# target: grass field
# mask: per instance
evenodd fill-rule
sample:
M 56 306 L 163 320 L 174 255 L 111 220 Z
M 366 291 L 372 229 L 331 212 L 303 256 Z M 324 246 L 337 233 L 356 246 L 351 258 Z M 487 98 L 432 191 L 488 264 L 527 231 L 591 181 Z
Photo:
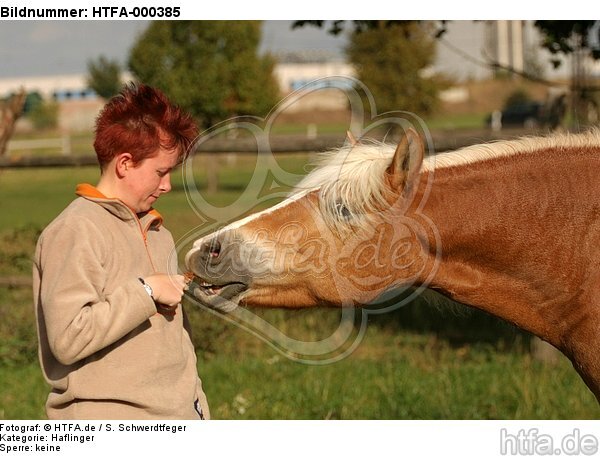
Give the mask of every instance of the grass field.
M 553 363 L 539 362 L 529 352 L 529 336 L 483 313 L 440 310 L 420 300 L 398 310 L 371 318 L 359 347 L 340 361 L 324 365 L 309 365 L 288 359 L 266 342 L 220 316 L 186 304 L 192 322 L 201 375 L 214 418 L 223 419 L 599 419 L 600 413 L 597 402 L 565 358 Z M 84 181 L 96 183 L 98 174 L 95 168 L 7 170 L 0 172 L 0 276 L 29 275 L 34 244 L 40 230 L 72 199 L 75 184 Z M 43 405 L 48 391 L 38 365 L 31 292 L 28 288 L 0 289 L 0 419 L 44 419 Z M 326 337 L 339 325 L 340 311 L 332 309 L 313 309 L 301 311 L 253 310 L 257 315 L 284 333 L 301 340 L 315 340 Z M 211 204 L 224 207 L 237 200 L 251 176 L 256 161 L 247 155 L 222 160 L 219 170 L 220 192 L 204 196 Z M 199 225 L 199 218 L 190 208 L 180 173 L 175 173 L 172 194 L 164 196 L 157 206 L 177 241 Z M 309 156 L 299 154 L 277 157 L 279 165 L 288 172 L 301 175 Z M 197 184 L 202 194 L 206 180 L 203 161 L 198 159 L 195 170 Z M 232 209 L 230 217 L 238 215 Z

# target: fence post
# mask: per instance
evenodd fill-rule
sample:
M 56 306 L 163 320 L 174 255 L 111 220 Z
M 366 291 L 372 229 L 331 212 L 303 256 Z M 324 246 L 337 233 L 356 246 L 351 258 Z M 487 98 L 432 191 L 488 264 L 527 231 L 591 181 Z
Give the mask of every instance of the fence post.
M 62 137 L 62 154 L 65 155 L 71 155 L 71 143 L 70 136 L 68 133 L 64 133 Z
M 311 123 L 307 125 L 307 133 L 306 135 L 307 139 L 315 139 L 317 136 L 317 126 L 315 123 Z
M 218 154 L 208 152 L 206 155 L 206 161 L 207 187 L 207 192 L 212 195 L 218 191 L 219 184 L 218 180 L 219 164 L 219 158 Z

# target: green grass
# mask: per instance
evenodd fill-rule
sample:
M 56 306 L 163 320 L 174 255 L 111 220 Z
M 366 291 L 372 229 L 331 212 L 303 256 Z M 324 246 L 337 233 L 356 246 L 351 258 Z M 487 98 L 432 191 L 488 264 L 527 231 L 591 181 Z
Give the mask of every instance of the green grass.
M 48 169 L 8 169 L 0 170 L 0 212 L 2 216 L 0 220 L 0 230 L 3 230 L 31 225 L 42 226 L 46 225 L 75 198 L 75 186 L 81 182 L 87 182 L 96 183 L 99 175 L 98 169 L 94 167 L 83 167 L 75 169 L 64 168 Z
M 281 359 L 267 358 L 232 358 L 221 357 L 201 365 L 201 371 L 214 416 L 223 419 L 286 419 L 571 419 L 596 419 L 600 417 L 593 397 L 569 372 L 569 366 L 550 367 L 534 362 L 527 356 L 518 356 L 510 353 L 488 356 L 477 352 L 468 359 L 457 358 L 452 349 L 444 346 L 436 359 L 423 363 L 424 357 L 386 353 L 385 358 L 353 356 L 343 361 L 325 366 L 307 366 Z M 385 335 L 396 344 L 405 344 L 406 336 Z M 548 382 L 539 382 L 543 377 L 549 377 Z M 416 345 L 408 346 L 415 351 L 420 348 Z M 365 347 L 375 343 L 364 341 Z
M 325 366 L 312 366 L 291 361 L 266 347 L 255 346 L 248 354 L 241 345 L 237 350 L 204 356 L 200 353 L 199 369 L 214 418 L 221 419 L 599 419 L 600 415 L 595 399 L 575 374 L 566 359 L 551 365 L 535 362 L 528 354 L 494 349 L 488 346 L 454 348 L 447 342 L 427 334 L 406 333 L 392 334 L 372 325 L 358 350 L 346 359 Z M 43 405 L 48 391 L 36 362 L 10 366 L 0 365 L 0 419 L 44 419 Z M 249 336 L 233 334 L 239 342 Z
M 0 170 L 0 211 L 3 215 L 0 219 L 0 231 L 31 226 L 45 226 L 76 197 L 74 193 L 77 184 L 83 182 L 96 184 L 99 177 L 99 170 L 95 167 L 82 167 L 78 168 L 48 168 L 8 169 Z M 206 155 L 200 155 L 194 158 L 194 180 L 200 191 L 200 195 L 213 205 L 223 207 L 229 205 L 237 200 L 252 176 L 256 161 L 254 156 L 246 154 L 237 154 L 231 158 L 217 157 L 220 189 L 217 193 L 211 194 L 206 191 Z M 178 169 L 172 173 L 172 191 L 161 198 L 155 207 L 167 217 L 169 227 L 175 235 L 183 234 L 197 222 L 198 218 L 190 209 L 183 183 L 182 172 Z M 287 172 L 296 174 L 301 177 L 311 154 L 300 153 L 275 156 L 276 163 Z M 231 217 L 240 216 L 232 211 Z M 248 195 L 248 205 L 252 198 Z
M 0 419 L 4 420 L 25 419 L 29 420 L 34 419 L 46 419 L 44 405 L 49 392 L 49 388 L 43 380 L 42 373 L 37 363 L 30 363 L 28 364 L 8 367 L 0 365 L 0 391 L 2 391 L 0 398 Z
M 439 311 L 420 301 L 390 313 L 371 318 L 364 338 L 356 350 L 340 361 L 320 366 L 308 365 L 290 360 L 258 337 L 219 316 L 186 304 L 194 332 L 193 340 L 199 359 L 198 367 L 210 402 L 213 417 L 223 419 L 481 419 L 599 419 L 599 405 L 565 358 L 555 363 L 541 363 L 531 357 L 528 336 L 482 313 L 468 312 L 461 314 Z M 39 231 L 74 198 L 74 185 L 80 181 L 97 182 L 97 168 L 7 170 L 0 172 L 0 211 L 0 275 L 30 275 L 33 248 Z M 38 365 L 31 290 L 27 288 L 0 289 L 0 419 L 44 419 L 43 406 L 48 390 Z M 299 311 L 254 309 L 254 313 L 287 335 L 302 340 L 319 340 L 331 334 L 338 325 L 340 312 L 333 309 L 309 309 Z M 216 194 L 206 194 L 206 167 L 201 159 L 195 165 L 195 181 L 210 203 L 224 207 L 236 200 L 250 178 L 255 161 L 253 157 L 240 155 L 233 161 L 223 158 L 218 171 L 221 188 Z M 177 241 L 201 222 L 189 206 L 180 173 L 174 173 L 172 193 L 163 197 L 158 205 Z M 308 158 L 306 154 L 277 156 L 278 164 L 288 172 L 302 175 Z M 248 196 L 244 204 L 252 205 L 252 197 Z M 240 216 L 232 210 L 231 217 Z
M 412 317 L 412 326 L 419 319 L 416 304 L 388 316 L 385 320 L 371 323 L 359 348 L 341 361 L 320 366 L 302 364 L 288 359 L 243 329 L 226 323 L 218 316 L 187 305 L 195 332 L 195 342 L 199 359 L 198 365 L 214 418 L 223 419 L 599 419 L 600 413 L 595 399 L 564 357 L 551 364 L 534 361 L 512 329 L 476 314 L 459 317 L 424 309 L 422 317 L 447 324 L 447 331 L 403 329 L 403 318 Z M 44 419 L 43 405 L 49 389 L 43 380 L 37 363 L 31 290 L 0 290 L 0 337 L 3 349 L 0 364 L 0 419 Z M 276 310 L 258 312 L 261 316 L 293 336 L 311 338 L 322 336 L 337 323 L 338 312 L 333 310 L 315 309 L 295 312 Z M 507 337 L 483 342 L 464 342 L 448 336 L 464 320 L 472 324 L 478 324 L 494 334 L 513 335 L 513 343 L 507 343 Z

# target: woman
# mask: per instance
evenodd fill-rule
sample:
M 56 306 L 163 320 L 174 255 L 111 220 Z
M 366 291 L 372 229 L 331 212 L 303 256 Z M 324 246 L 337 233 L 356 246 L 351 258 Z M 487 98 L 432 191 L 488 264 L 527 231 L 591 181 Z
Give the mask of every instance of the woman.
M 171 190 L 170 173 L 186 156 L 198 131 L 192 119 L 169 101 L 159 90 L 143 85 L 129 85 L 120 94 L 109 101 L 97 119 L 94 146 L 102 173 L 97 185 L 79 184 L 76 190 L 77 198 L 46 228 L 38 240 L 33 271 L 35 305 L 38 327 L 40 361 L 46 379 L 52 388 L 46 404 L 47 417 L 53 419 L 208 419 L 208 407 L 197 372 L 195 352 L 190 339 L 189 327 L 180 303 L 185 285 L 185 278 L 177 273 L 177 263 L 172 236 L 162 223 L 162 217 L 151 207 L 159 197 Z

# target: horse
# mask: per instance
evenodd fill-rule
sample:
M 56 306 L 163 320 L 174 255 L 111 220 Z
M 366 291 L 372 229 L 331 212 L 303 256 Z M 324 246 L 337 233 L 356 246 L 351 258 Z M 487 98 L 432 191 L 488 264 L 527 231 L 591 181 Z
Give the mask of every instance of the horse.
M 481 309 L 547 341 L 567 356 L 592 392 L 600 401 L 600 129 L 577 134 L 563 133 L 480 144 L 445 153 L 425 156 L 425 144 L 417 132 L 408 128 L 397 146 L 373 141 L 353 141 L 325 155 L 286 200 L 269 209 L 255 213 L 195 241 L 185 257 L 185 265 L 195 276 L 194 295 L 209 305 L 276 307 L 343 306 L 367 306 L 389 289 L 429 288 L 467 306 Z

